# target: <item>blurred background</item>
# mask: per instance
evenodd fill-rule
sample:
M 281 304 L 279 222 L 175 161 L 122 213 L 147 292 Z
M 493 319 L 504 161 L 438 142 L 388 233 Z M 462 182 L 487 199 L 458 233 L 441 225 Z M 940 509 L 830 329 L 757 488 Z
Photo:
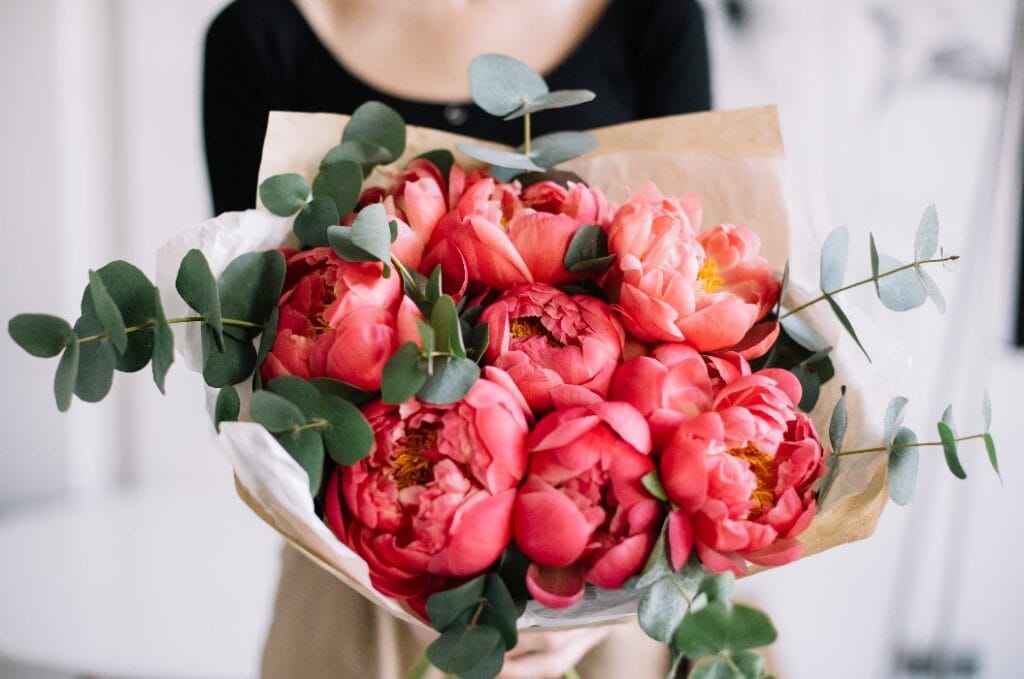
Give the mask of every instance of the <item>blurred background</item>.
M 1019 511 L 1024 465 L 1018 443 L 1024 436 L 1020 385 L 1024 380 L 1024 356 L 1014 346 L 1018 292 L 1024 114 L 1024 48 L 1016 0 L 794 0 L 767 2 L 705 0 L 716 109 L 776 103 L 806 203 L 825 229 L 846 224 L 852 235 L 850 274 L 868 274 L 868 231 L 884 251 L 906 259 L 924 207 L 937 204 L 945 250 L 963 255 L 957 274 L 936 273 L 949 303 L 944 317 L 929 305 L 902 315 L 888 312 L 867 293 L 850 295 L 889 336 L 913 349 L 908 423 L 924 434 L 952 400 L 962 432 L 979 430 L 982 393 L 987 387 L 994 405 L 993 433 L 1001 448 L 1004 485 L 990 471 L 982 447 L 964 447 L 965 482 L 950 477 L 938 449 L 923 450 L 917 498 L 910 508 L 887 507 L 875 536 L 740 583 L 741 594 L 769 610 L 781 635 L 769 654 L 782 678 L 855 677 L 1018 677 L 1024 664 L 1024 584 L 1014 575 L 1024 551 Z M 163 398 L 145 376 L 119 377 L 103 404 L 76 403 L 66 415 L 55 412 L 51 388 L 54 363 L 28 358 L 4 333 L 0 345 L 6 387 L 0 399 L 5 434 L 0 445 L 0 677 L 255 677 L 278 569 L 278 540 L 235 498 L 229 466 L 214 447 L 199 378 L 176 363 Z M 204 31 L 223 0 L 0 0 L 0 224 L 4 230 L 4 284 L 0 292 L 0 317 L 38 310 L 74 318 L 87 271 L 115 258 L 130 260 L 152 276 L 157 248 L 179 230 L 210 215 L 200 129 L 201 54 Z

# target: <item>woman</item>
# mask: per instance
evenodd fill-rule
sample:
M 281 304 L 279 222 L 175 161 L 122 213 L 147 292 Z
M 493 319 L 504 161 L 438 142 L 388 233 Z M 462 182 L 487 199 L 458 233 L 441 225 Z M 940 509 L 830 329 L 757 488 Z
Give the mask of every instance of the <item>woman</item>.
M 471 104 L 466 68 L 476 54 L 494 52 L 513 55 L 544 75 L 552 89 L 588 88 L 598 94 L 595 101 L 579 107 L 543 112 L 533 120 L 534 133 L 597 127 L 642 118 L 704 110 L 711 106 L 704 20 L 696 0 L 293 0 L 236 0 L 214 20 L 207 35 L 204 82 L 204 125 L 208 167 L 216 213 L 253 207 L 267 114 L 272 110 L 349 113 L 365 100 L 380 100 L 397 110 L 407 122 L 506 143 L 517 143 L 521 128 L 483 113 Z M 292 550 L 286 548 L 274 619 L 265 651 L 263 670 L 266 677 L 401 677 L 415 661 L 426 641 Z M 578 666 L 583 677 L 663 676 L 668 663 L 664 651 L 630 624 L 611 633 L 605 628 L 549 634 L 526 634 L 506 661 L 503 678 L 560 676 L 587 653 Z

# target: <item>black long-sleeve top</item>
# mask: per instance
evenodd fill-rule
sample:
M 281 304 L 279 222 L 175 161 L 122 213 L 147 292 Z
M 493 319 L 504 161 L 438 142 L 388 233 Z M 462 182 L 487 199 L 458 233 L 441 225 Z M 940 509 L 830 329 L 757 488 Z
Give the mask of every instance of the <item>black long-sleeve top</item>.
M 291 0 L 234 0 L 212 23 L 206 36 L 203 97 L 205 145 L 215 213 L 253 207 L 257 178 L 268 113 L 273 110 L 348 113 L 367 100 L 378 100 L 397 110 L 407 122 L 510 144 L 518 143 L 519 128 L 463 103 L 448 105 L 403 100 L 379 91 L 346 71 L 320 41 Z M 703 16 L 696 0 L 612 0 L 586 38 L 546 78 L 552 89 L 593 89 L 597 100 L 571 109 L 552 110 L 535 117 L 532 131 L 537 135 L 560 130 L 579 130 L 638 119 L 709 109 L 710 105 L 709 67 Z

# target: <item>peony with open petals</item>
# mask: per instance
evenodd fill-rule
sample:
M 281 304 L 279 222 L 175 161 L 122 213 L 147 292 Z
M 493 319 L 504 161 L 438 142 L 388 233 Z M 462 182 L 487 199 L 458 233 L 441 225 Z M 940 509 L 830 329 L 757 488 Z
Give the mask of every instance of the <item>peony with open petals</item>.
M 825 471 L 823 450 L 809 418 L 795 409 L 801 395 L 800 384 L 788 370 L 768 369 L 739 377 L 716 392 L 711 408 L 681 423 L 660 460 L 661 480 L 669 498 L 678 508 L 669 517 L 669 543 L 673 564 L 680 567 L 694 546 L 703 564 L 715 572 L 732 571 L 740 576 L 746 572 L 746 561 L 765 566 L 783 565 L 799 557 L 804 547 L 796 538 L 808 526 L 816 511 L 816 498 L 811 486 Z

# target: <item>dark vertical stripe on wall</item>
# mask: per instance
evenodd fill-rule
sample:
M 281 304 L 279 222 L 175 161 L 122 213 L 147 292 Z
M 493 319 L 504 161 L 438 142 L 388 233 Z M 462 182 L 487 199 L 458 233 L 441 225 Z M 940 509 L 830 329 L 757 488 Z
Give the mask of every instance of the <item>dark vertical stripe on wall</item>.
M 1021 168 L 1021 197 L 1018 207 L 1018 233 L 1020 234 L 1018 242 L 1019 254 L 1018 274 L 1019 280 L 1017 298 L 1017 318 L 1015 343 L 1019 347 L 1024 347 L 1024 167 Z M 1020 165 L 1024 166 L 1024 148 L 1021 149 Z

